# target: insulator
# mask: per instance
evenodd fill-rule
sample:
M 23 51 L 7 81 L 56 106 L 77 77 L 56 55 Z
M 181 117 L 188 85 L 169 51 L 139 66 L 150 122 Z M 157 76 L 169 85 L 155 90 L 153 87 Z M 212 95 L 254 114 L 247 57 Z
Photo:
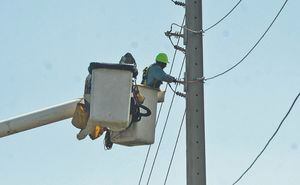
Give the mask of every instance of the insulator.
M 184 53 L 187 51 L 183 48 L 177 45 L 174 46 L 175 49 L 183 52 Z
M 169 37 L 173 36 L 177 38 L 182 37 L 183 39 L 184 35 L 179 32 L 172 33 L 171 31 L 166 31 L 165 34 L 168 38 Z
M 172 35 L 171 31 L 166 31 L 165 34 L 165 36 L 170 37 Z
M 185 3 L 178 1 L 173 1 L 175 5 L 181 6 L 184 7 L 185 5 Z
M 177 95 L 181 97 L 186 97 L 186 94 L 184 93 L 178 92 L 177 90 L 176 95 Z
M 172 35 L 175 36 L 177 38 L 183 37 L 183 34 L 179 33 L 181 32 L 176 32 Z

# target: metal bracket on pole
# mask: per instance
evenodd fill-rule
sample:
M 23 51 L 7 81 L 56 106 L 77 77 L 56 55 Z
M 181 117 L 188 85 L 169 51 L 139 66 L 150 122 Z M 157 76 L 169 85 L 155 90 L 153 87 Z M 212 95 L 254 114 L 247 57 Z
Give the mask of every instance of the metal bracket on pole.
M 184 53 L 186 53 L 186 49 L 183 48 L 177 45 L 174 46 L 175 49 L 180 51 Z
M 172 37 L 172 36 L 176 38 L 180 38 L 179 37 L 183 38 L 184 36 L 184 34 L 182 34 L 179 32 L 166 31 L 165 34 L 167 37 Z

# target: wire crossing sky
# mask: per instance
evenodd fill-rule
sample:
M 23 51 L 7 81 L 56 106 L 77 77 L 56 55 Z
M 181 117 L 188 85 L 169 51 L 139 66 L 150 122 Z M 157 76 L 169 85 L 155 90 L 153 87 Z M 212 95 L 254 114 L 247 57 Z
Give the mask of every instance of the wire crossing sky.
M 87 68 L 90 62 L 117 63 L 126 52 L 131 52 L 136 60 L 139 71 L 138 82 L 140 82 L 142 70 L 153 63 L 156 53 L 164 52 L 171 56 L 174 52 L 174 48 L 165 34 L 172 22 L 180 25 L 184 12 L 184 7 L 174 5 L 173 1 L 143 1 L 135 0 L 113 1 L 93 0 L 88 2 L 80 1 L 14 1 L 2 0 L 0 4 L 0 64 L 2 108 L 0 112 L 0 119 L 5 119 L 83 96 L 84 79 L 88 73 Z M 300 78 L 299 73 L 300 25 L 294 23 L 299 14 L 300 1 L 289 1 L 259 45 L 235 71 L 209 83 L 205 83 L 205 103 L 207 184 L 232 184 L 257 153 L 258 149 L 264 147 L 266 136 L 274 134 L 274 123 L 281 120 L 291 100 L 299 90 Z M 0 146 L 3 150 L 0 154 L 1 161 L 0 172 L 1 183 L 8 185 L 30 184 L 35 185 L 46 185 L 61 184 L 68 185 L 97 184 L 114 185 L 118 184 L 129 185 L 136 184 L 148 146 L 128 147 L 114 145 L 110 152 L 103 149 L 103 139 L 77 141 L 76 136 L 79 130 L 73 127 L 70 120 L 60 122 L 0 139 Z M 204 74 L 218 74 L 228 68 L 229 61 L 240 61 L 241 53 L 247 53 L 278 12 L 284 1 L 280 0 L 252 1 L 226 1 L 211 0 L 203 2 L 203 28 L 208 28 L 226 15 L 225 19 L 204 34 Z M 273 145 L 263 152 L 263 157 L 238 185 L 250 184 L 298 185 L 300 181 L 299 173 L 300 155 L 299 117 L 296 113 L 300 107 L 295 104 L 293 111 L 285 120 L 285 126 L 281 128 Z M 173 152 L 173 144 L 178 136 L 178 128 L 185 109 L 185 99 L 177 96 L 172 106 L 164 134 L 164 139 L 160 144 L 160 149 L 149 184 L 164 184 Z M 181 134 L 167 179 L 167 184 L 186 184 L 185 157 L 185 129 L 183 125 Z M 167 90 L 165 102 L 161 109 L 160 120 L 166 120 L 173 93 Z M 184 57 L 183 53 L 178 51 L 172 69 L 172 74 L 179 74 Z M 164 125 L 158 124 L 156 130 L 156 138 L 153 148 L 157 148 Z M 181 40 L 177 46 L 185 47 Z M 144 174 L 149 174 L 150 169 L 146 168 Z M 183 92 L 183 87 L 179 86 L 177 90 Z M 149 154 L 149 162 L 155 157 Z M 165 69 L 170 72 L 171 65 Z
M 255 158 L 254 160 L 250 165 L 242 174 L 233 184 L 234 185 L 238 183 L 246 174 L 253 166 L 260 157 L 264 152 L 266 150 L 270 143 L 274 138 L 276 136 L 282 125 L 290 113 L 298 99 L 300 95 L 300 93 L 298 93 L 298 94 L 294 100 L 288 111 L 278 126 L 276 130 L 272 135 L 266 144 L 261 151 Z
M 280 14 L 286 5 L 288 1 L 289 0 L 286 0 L 278 12 L 275 17 L 272 21 L 271 23 L 266 30 L 259 39 L 254 45 L 246 54 L 240 61 L 228 69 L 223 72 L 211 77 L 205 79 L 205 81 L 211 80 L 223 75 L 227 73 L 235 68 L 243 62 L 262 40 L 268 32 Z

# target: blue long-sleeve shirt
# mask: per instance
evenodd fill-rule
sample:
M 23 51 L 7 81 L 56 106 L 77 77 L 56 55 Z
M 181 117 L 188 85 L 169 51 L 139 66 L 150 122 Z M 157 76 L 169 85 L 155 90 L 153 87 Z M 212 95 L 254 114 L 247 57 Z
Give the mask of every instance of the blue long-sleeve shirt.
M 174 77 L 167 74 L 166 74 L 160 66 L 156 64 L 152 64 L 148 69 L 146 80 L 146 85 L 155 88 L 159 88 L 162 83 L 162 81 L 168 82 L 172 82 L 176 79 Z

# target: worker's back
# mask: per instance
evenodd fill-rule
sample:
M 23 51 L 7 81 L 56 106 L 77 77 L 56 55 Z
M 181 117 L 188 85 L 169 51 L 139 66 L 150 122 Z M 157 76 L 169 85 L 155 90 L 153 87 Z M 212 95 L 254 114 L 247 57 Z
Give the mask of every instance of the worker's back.
M 154 88 L 159 89 L 159 88 L 162 83 L 162 81 L 168 82 L 172 82 L 176 79 L 175 78 L 165 73 L 161 67 L 158 63 L 155 63 L 150 66 L 148 67 L 150 68 L 145 68 L 143 72 L 143 77 L 142 84 L 143 84 L 150 87 Z

